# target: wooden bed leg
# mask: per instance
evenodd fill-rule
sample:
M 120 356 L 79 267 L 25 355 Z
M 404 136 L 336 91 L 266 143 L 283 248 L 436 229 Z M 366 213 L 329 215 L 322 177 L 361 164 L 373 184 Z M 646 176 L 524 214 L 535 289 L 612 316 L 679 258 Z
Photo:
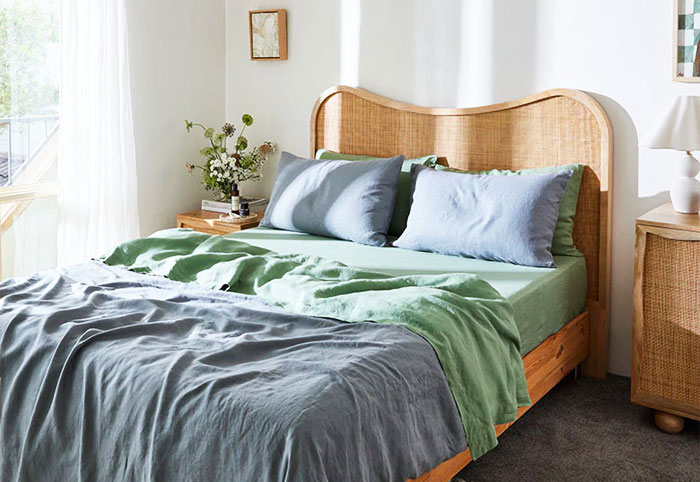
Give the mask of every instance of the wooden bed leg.
M 589 311 L 590 321 L 590 348 L 589 355 L 583 362 L 581 369 L 582 375 L 599 379 L 605 379 L 607 375 L 608 361 L 608 340 L 609 332 L 607 311 L 597 301 L 587 300 L 587 306 Z

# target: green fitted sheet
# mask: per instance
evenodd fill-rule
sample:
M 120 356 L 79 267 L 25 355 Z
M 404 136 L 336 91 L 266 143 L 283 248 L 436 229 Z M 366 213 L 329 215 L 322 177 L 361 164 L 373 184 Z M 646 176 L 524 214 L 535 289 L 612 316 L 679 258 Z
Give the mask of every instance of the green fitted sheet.
M 351 242 L 299 233 L 263 228 L 256 228 L 228 235 L 233 238 L 283 254 L 295 253 L 315 255 L 339 261 L 349 266 L 395 275 L 428 274 L 456 272 L 474 273 L 489 283 L 513 304 L 515 320 L 521 335 L 521 354 L 525 355 L 581 312 L 584 306 L 587 291 L 585 261 L 583 257 L 554 256 L 556 268 L 536 268 L 503 263 L 392 248 L 371 247 Z

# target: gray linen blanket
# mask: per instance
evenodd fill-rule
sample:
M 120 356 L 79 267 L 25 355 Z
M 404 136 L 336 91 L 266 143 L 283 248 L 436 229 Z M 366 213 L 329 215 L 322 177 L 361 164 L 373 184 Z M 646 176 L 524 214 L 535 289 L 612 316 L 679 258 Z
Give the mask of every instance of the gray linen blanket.
M 422 338 L 399 326 L 366 323 L 347 323 L 286 313 L 248 296 L 202 289 L 191 285 L 137 274 L 91 262 L 62 271 L 47 272 L 0 283 L 0 409 L 0 481 L 15 481 L 390 481 L 403 482 L 428 470 L 467 447 L 457 408 L 433 348 Z

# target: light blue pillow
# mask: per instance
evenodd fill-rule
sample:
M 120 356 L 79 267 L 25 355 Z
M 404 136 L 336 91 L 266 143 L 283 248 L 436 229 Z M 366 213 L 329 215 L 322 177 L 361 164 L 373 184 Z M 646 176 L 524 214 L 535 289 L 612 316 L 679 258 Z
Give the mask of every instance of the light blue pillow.
M 529 266 L 554 267 L 551 247 L 560 203 L 572 172 L 570 170 L 538 175 L 518 176 L 499 176 L 477 175 L 439 171 L 416 165 L 411 171 L 412 191 L 412 202 L 406 229 L 394 245 L 400 248 L 514 263 Z
M 374 246 L 385 246 L 387 233 L 394 208 L 399 176 L 404 158 L 399 156 L 390 159 L 359 162 L 344 160 L 315 160 L 300 158 L 284 151 L 281 156 L 270 200 L 261 226 L 338 238 Z
M 398 183 L 396 200 L 392 217 L 388 233 L 391 236 L 397 237 L 401 235 L 405 229 L 410 207 L 410 173 L 412 164 L 419 164 L 430 167 L 436 167 L 438 158 L 437 155 L 428 155 L 422 157 L 404 160 Z M 363 161 L 374 159 L 379 159 L 375 156 L 344 154 L 325 149 L 319 149 L 316 154 L 316 159 L 339 159 Z
M 581 164 L 569 164 L 571 165 L 553 166 L 515 170 L 516 171 L 495 169 L 478 171 L 462 171 L 439 165 L 435 166 L 437 170 L 472 174 L 495 175 L 527 175 L 557 172 L 570 169 L 573 173 L 568 183 L 559 207 L 558 220 L 555 228 L 551 251 L 555 255 L 578 256 L 580 257 L 584 255 L 576 248 L 573 237 L 574 223 L 579 193 L 585 166 Z

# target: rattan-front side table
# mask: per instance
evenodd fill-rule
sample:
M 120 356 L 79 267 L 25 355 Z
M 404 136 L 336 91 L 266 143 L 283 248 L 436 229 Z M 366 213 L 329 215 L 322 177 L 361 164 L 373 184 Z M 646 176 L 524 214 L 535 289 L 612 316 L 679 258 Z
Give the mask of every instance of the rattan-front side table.
M 655 421 L 660 429 L 673 434 L 683 429 L 684 417 L 700 420 L 700 217 L 696 214 L 679 214 L 667 203 L 637 218 L 634 284 L 634 319 L 631 402 L 657 410 Z

